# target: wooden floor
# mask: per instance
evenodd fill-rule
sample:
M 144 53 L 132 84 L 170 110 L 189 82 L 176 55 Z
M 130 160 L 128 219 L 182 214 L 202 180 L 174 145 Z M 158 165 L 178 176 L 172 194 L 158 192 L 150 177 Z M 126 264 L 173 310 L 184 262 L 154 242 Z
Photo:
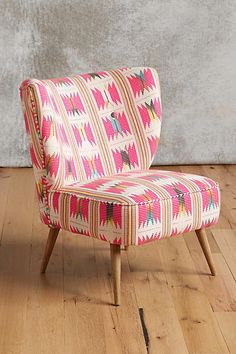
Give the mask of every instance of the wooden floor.
M 222 209 L 220 223 L 207 232 L 218 274 L 215 278 L 209 275 L 209 269 L 194 233 L 176 237 L 171 240 L 159 241 L 139 247 L 130 247 L 128 251 L 122 251 L 122 306 L 118 308 L 111 305 L 113 300 L 112 296 L 109 245 L 104 242 L 63 232 L 59 236 L 46 275 L 40 275 L 39 271 L 48 229 L 39 220 L 34 189 L 32 169 L 0 169 L 0 352 L 4 354 L 13 353 L 34 354 L 51 353 L 81 354 L 156 353 L 184 354 L 189 353 L 236 353 L 236 166 L 190 166 L 161 168 L 206 175 L 220 182 L 222 194 Z

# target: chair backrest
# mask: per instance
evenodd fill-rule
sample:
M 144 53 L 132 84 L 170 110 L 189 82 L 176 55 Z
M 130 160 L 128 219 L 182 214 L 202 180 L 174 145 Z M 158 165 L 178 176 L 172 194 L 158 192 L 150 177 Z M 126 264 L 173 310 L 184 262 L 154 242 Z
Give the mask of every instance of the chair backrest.
M 161 124 L 161 105 L 159 81 L 157 73 L 153 68 L 145 67 L 137 67 L 133 68 L 125 68 L 61 78 L 44 80 L 30 79 L 23 82 L 20 88 L 22 102 L 27 131 L 30 137 L 30 151 L 36 179 L 38 194 L 45 208 L 44 198 L 48 188 L 53 188 L 102 176 L 115 174 L 130 170 L 140 170 L 149 168 L 155 154 L 159 140 Z

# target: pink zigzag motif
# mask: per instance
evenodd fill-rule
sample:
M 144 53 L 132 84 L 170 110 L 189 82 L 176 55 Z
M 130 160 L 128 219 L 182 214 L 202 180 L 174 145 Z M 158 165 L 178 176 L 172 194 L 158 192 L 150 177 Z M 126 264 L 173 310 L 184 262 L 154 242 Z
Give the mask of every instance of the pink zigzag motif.
M 60 221 L 52 220 L 51 225 L 51 227 L 59 229 L 61 228 Z
M 90 157 L 82 156 L 82 163 L 83 161 L 84 168 L 86 175 L 87 178 L 95 178 L 104 175 L 104 172 L 100 157 L 97 153 L 94 157 L 88 158 Z
M 138 241 L 138 245 L 145 244 L 143 243 L 148 243 L 155 240 L 159 240 L 160 238 L 160 232 L 158 231 L 156 232 L 154 232 L 151 237 L 147 235 L 146 236 L 142 235 L 144 236 L 139 236 Z
M 104 172 L 100 157 L 98 154 L 94 156 L 94 161 L 96 169 L 98 172 L 100 176 L 105 174 L 104 173 Z
M 131 131 L 126 117 L 124 112 L 120 113 L 113 112 L 113 113 L 114 114 L 109 117 L 105 117 L 102 119 L 107 136 L 109 141 L 114 140 L 115 137 L 131 134 Z
M 97 104 L 98 109 L 100 110 L 101 108 L 104 109 L 105 105 L 105 101 L 101 92 L 102 91 L 100 91 L 96 88 L 92 89 L 91 88 L 92 93 Z
M 122 241 L 121 236 L 120 238 L 116 237 L 115 237 L 112 242 L 114 244 L 121 245 Z
M 121 172 L 126 165 L 131 171 L 132 165 L 134 168 L 137 164 L 138 166 L 138 159 L 136 151 L 135 146 L 134 144 L 129 144 L 128 147 L 126 145 L 122 150 L 121 147 L 118 151 L 117 147 L 115 150 L 112 150 L 113 158 L 116 166 L 116 170 L 117 172 Z
M 156 136 L 150 136 L 149 138 L 148 136 L 149 149 L 150 147 L 151 160 L 152 160 L 156 152 L 159 141 L 159 138 Z
M 207 183 L 209 185 L 214 188 L 216 185 L 215 181 L 214 181 L 209 178 L 205 177 L 204 179 Z
M 45 159 L 45 165 L 46 173 L 50 175 L 52 178 L 53 174 L 56 178 L 58 172 L 60 161 L 60 155 L 57 153 L 53 153 L 52 155 L 48 154 Z
M 73 116 L 83 114 L 81 113 L 85 113 L 85 110 L 79 94 L 77 91 L 76 93 L 75 93 L 68 95 L 61 95 L 61 97 L 68 115 L 70 115 L 72 114 Z
M 157 101 L 156 97 L 155 99 L 150 101 L 150 104 L 146 103 L 142 103 L 140 107 L 139 105 L 138 108 L 141 118 L 143 122 L 144 127 L 146 128 L 148 126 L 149 128 L 151 124 L 151 120 L 160 119 L 161 119 L 161 107 L 159 97 Z
M 139 178 L 143 180 L 151 181 L 153 182 L 165 179 L 169 178 L 168 177 L 168 176 L 161 174 L 157 172 L 154 172 L 156 173 L 145 175 L 147 176 L 137 176 L 137 178 Z
M 109 82 L 108 87 L 108 91 L 113 102 L 117 105 L 117 103 L 121 103 L 121 99 L 120 98 L 116 87 L 113 81 L 111 84 Z
M 193 181 L 199 188 L 202 191 L 201 194 L 203 206 L 203 210 L 204 212 L 209 210 L 210 208 L 214 208 L 216 205 L 218 208 L 219 204 L 219 197 L 217 188 L 212 188 L 210 189 L 208 185 L 202 182 L 197 179 L 193 179 Z M 215 186 L 214 183 L 213 186 Z
M 201 227 L 200 225 L 200 229 L 203 228 L 205 228 L 211 225 L 213 225 L 217 223 L 218 221 L 218 217 L 217 220 L 214 216 L 213 218 L 209 218 L 208 220 L 203 221 Z
M 64 87 L 74 86 L 74 83 L 69 79 L 71 78 L 65 77 L 61 78 L 54 78 L 49 80 L 56 86 L 54 87 L 59 87 L 66 86 Z
M 183 228 L 173 227 L 172 228 L 171 232 L 170 237 L 172 237 L 178 234 L 179 234 L 179 236 L 184 233 L 189 233 L 187 232 L 191 231 L 192 227 L 191 224 L 187 224 L 183 230 L 181 229 Z M 180 231 L 181 233 L 180 235 Z
M 70 225 L 69 228 L 69 230 L 73 233 L 80 234 L 84 236 L 88 236 L 88 237 L 90 236 L 89 231 L 85 230 L 81 228 L 79 228 L 75 226 Z
M 32 144 L 30 144 L 30 154 L 32 162 L 34 167 L 38 168 L 42 168 L 41 167 L 37 160 L 35 153 L 34 148 Z
M 83 144 L 83 142 L 87 142 L 88 141 L 91 145 L 95 145 L 95 140 L 89 123 L 81 123 L 80 127 L 76 124 L 72 124 L 72 129 L 74 133 L 78 145 L 80 148 Z
M 37 85 L 39 92 L 40 96 L 42 105 L 44 107 L 45 105 L 49 105 L 50 104 L 50 100 L 49 95 L 45 86 L 41 84 L 39 84 Z
M 92 81 L 92 79 L 91 75 L 87 74 L 80 74 L 79 76 L 83 78 L 86 82 L 91 81 Z
M 52 203 L 54 212 L 58 213 L 59 209 L 59 205 L 60 193 L 58 192 L 54 192 L 56 193 L 53 193 Z
M 130 67 L 123 67 L 118 69 L 122 72 L 128 71 L 126 70 L 130 69 Z
M 140 72 L 138 73 L 133 74 L 129 77 L 127 76 L 128 79 L 135 97 L 135 99 L 137 95 L 138 97 L 142 94 L 143 94 L 145 90 L 149 91 L 151 89 L 155 88 L 155 82 L 151 71 L 148 67 L 148 69 L 140 70 Z
M 67 179 L 72 176 L 73 180 L 76 180 L 77 178 L 75 166 L 73 158 L 66 158 L 64 159 L 65 165 L 65 178 Z
M 127 188 L 130 187 L 136 186 L 136 183 L 128 182 L 129 181 L 115 182 L 114 180 L 114 184 L 111 186 L 105 189 L 106 192 L 117 194 L 123 194 L 124 190 L 125 192 Z
M 105 71 L 101 71 L 99 72 L 96 73 L 102 78 L 107 77 L 109 76 L 107 72 Z
M 138 108 L 143 124 L 146 129 L 147 126 L 150 127 L 150 117 L 148 113 L 148 111 L 144 104 L 141 104 L 141 106 L 138 106 Z
M 123 163 L 120 150 L 116 149 L 114 150 L 112 150 L 113 157 L 115 164 L 117 173 L 118 172 L 122 172 L 123 167 Z
M 158 196 L 152 191 L 150 189 L 146 189 L 142 194 L 138 195 L 132 195 L 132 199 L 137 203 L 146 203 L 139 206 L 139 228 L 141 228 L 145 226 L 151 226 L 157 224 L 158 221 L 160 221 L 160 214 L 161 210 L 160 205 L 160 201 L 158 200 Z M 152 201 L 155 200 L 155 202 Z
M 153 74 L 150 68 L 145 68 L 144 71 L 144 75 L 149 87 L 152 88 L 150 89 L 156 88 L 155 81 L 153 75 Z
M 115 204 L 102 202 L 101 204 L 100 202 L 100 225 L 105 226 L 103 225 L 111 223 L 117 230 L 118 227 L 121 228 L 122 222 L 122 205 L 120 204 Z
M 91 81 L 96 78 L 100 78 L 101 79 L 108 76 L 108 73 L 103 71 L 99 72 L 93 73 L 82 74 L 78 75 L 78 76 L 83 78 L 86 82 Z
M 162 110 L 160 101 L 159 96 L 157 100 L 155 97 L 153 101 L 156 113 L 160 120 L 161 120 L 162 116 Z
M 85 113 L 85 110 L 83 104 L 81 100 L 80 94 L 77 92 L 75 93 L 73 93 L 71 97 L 75 105 L 75 109 L 80 113 L 78 114 L 82 113 Z
M 70 199 L 70 217 L 75 218 L 81 217 L 81 220 L 88 221 L 89 211 L 89 200 L 84 198 L 83 199 L 79 199 L 77 196 L 73 195 L 72 195 Z
M 116 204 L 114 204 L 113 207 L 113 219 L 115 227 L 118 228 L 118 227 L 121 228 L 122 224 L 122 205 Z
M 175 220 L 179 215 L 184 214 L 191 215 L 192 212 L 191 199 L 188 188 L 181 183 L 177 182 L 175 182 L 170 185 L 164 185 L 163 188 L 164 189 L 168 192 L 173 199 L 172 200 L 172 216 Z
M 130 158 L 131 164 L 134 167 L 138 166 L 138 157 L 134 143 L 133 144 L 129 144 L 128 147 L 128 154 Z
M 95 190 L 99 190 L 108 180 L 105 178 L 98 178 L 100 179 L 95 179 L 95 180 L 85 184 L 81 185 L 80 184 L 80 188 L 90 189 Z
M 94 138 L 90 123 L 86 122 L 88 123 L 85 123 L 84 128 L 87 138 L 91 145 L 96 144 L 95 142 L 95 138 Z
M 43 116 L 42 119 L 42 138 L 44 141 L 48 141 L 49 138 L 54 136 L 57 137 L 56 130 L 55 122 L 54 122 L 50 116 Z
M 99 234 L 99 239 L 104 241 L 108 241 L 105 235 L 100 233 Z
M 40 217 L 42 222 L 47 225 L 49 224 L 49 220 L 46 214 L 44 213 L 46 212 L 40 212 Z
M 190 224 L 186 226 L 182 233 L 189 233 L 187 232 L 191 231 L 192 226 L 190 225 L 192 224 Z

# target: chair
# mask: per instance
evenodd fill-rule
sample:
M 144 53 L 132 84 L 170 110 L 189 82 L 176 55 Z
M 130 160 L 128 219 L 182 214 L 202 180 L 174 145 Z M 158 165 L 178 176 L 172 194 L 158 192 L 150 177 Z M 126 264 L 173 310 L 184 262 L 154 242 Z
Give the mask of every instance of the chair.
M 209 178 L 190 174 L 158 170 L 149 170 L 158 145 L 161 126 L 161 103 L 159 81 L 157 73 L 153 68 L 146 67 L 130 68 L 126 68 L 45 80 L 29 79 L 21 84 L 20 90 L 27 132 L 30 137 L 30 152 L 34 170 L 41 221 L 50 228 L 41 270 L 44 274 L 60 229 L 68 230 L 73 233 L 93 237 L 110 243 L 112 273 L 115 305 L 120 305 L 121 247 L 135 246 L 195 230 L 212 274 L 216 275 L 210 250 L 206 235 L 205 228 L 218 222 L 220 207 L 220 194 L 218 184 Z

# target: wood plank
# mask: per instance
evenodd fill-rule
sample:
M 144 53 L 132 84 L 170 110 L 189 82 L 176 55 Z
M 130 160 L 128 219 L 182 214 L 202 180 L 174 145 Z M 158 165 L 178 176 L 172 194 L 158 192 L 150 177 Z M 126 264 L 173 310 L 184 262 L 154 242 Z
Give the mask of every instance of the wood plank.
M 11 182 L 12 174 L 12 169 L 8 168 L 0 168 L 0 194 L 1 198 L 0 217 L 0 247 L 1 245 L 2 234 L 3 228 L 5 215 L 7 200 L 10 182 Z
M 182 329 L 189 353 L 229 353 L 222 335 L 204 291 L 200 278 L 197 274 L 192 260 L 182 236 L 166 240 L 166 244 L 160 242 L 158 250 L 161 258 L 171 293 Z
M 2 243 L 0 249 L 0 291 L 0 346 L 2 353 L 21 353 L 25 339 L 26 314 L 28 291 L 28 277 L 30 258 L 30 244 L 32 224 L 32 207 L 34 195 L 34 186 L 32 183 L 32 169 L 16 169 L 12 177 L 10 183 L 3 229 Z
M 236 313 L 234 312 L 221 312 L 215 314 L 220 327 L 227 344 L 228 347 L 231 354 L 235 354 L 236 352 L 236 337 L 235 333 L 236 327 Z
M 138 307 L 143 309 L 145 323 L 149 339 L 149 354 L 168 353 L 184 354 L 188 352 L 182 331 L 175 308 L 172 298 L 170 294 L 164 273 L 144 272 L 133 272 L 132 277 L 134 284 L 135 291 L 138 304 Z
M 109 353 L 114 351 L 118 353 L 138 353 L 142 354 L 146 353 L 146 347 L 142 329 L 133 281 L 130 272 L 127 256 L 129 251 L 121 251 L 122 264 L 121 285 L 121 306 L 117 307 L 113 306 L 113 298 L 110 257 L 106 243 L 99 241 L 95 241 L 95 246 L 96 266 L 100 283 L 100 295 L 104 302 L 103 311 L 103 319 L 106 342 L 106 352 Z
M 236 252 L 236 235 L 235 230 L 219 229 L 221 230 L 212 230 L 213 235 L 224 257 L 235 280 L 236 280 L 236 256 L 235 258 Z
M 209 166 L 162 166 L 157 169 L 172 170 L 205 175 L 220 182 L 222 193 L 222 214 L 219 223 L 207 231 L 208 237 L 217 271 L 216 278 L 209 276 L 209 270 L 194 233 L 137 247 L 129 247 L 128 251 L 122 251 L 122 272 L 121 279 L 122 303 L 120 309 L 112 306 L 113 299 L 109 247 L 107 243 L 64 232 L 59 236 L 50 260 L 45 276 L 40 276 L 39 271 L 48 232 L 48 228 L 39 220 L 37 203 L 34 194 L 33 174 L 31 169 L 0 169 L 0 230 L 3 234 L 0 249 L 0 352 L 7 353 L 51 353 L 94 353 L 94 348 L 99 353 L 147 353 L 146 345 L 138 309 L 143 308 L 144 320 L 149 338 L 149 353 L 220 353 L 235 352 L 234 334 L 236 326 L 235 322 L 236 298 L 236 263 L 235 259 L 236 249 L 235 211 L 236 207 L 235 187 L 236 166 Z
M 65 332 L 65 347 L 69 353 L 92 353 L 95 347 L 98 353 L 105 353 L 105 342 L 104 327 L 102 319 L 102 311 L 98 281 L 96 267 L 94 252 L 93 239 L 82 236 L 75 235 L 62 231 L 64 266 L 64 284 Z
M 61 353 L 65 352 L 64 347 L 64 310 L 63 287 L 62 239 L 59 235 L 52 254 L 46 273 L 42 275 L 40 271 L 41 262 L 48 233 L 48 227 L 42 224 L 39 217 L 37 202 L 35 197 L 32 231 L 31 250 L 30 268 L 28 280 L 28 291 L 26 315 L 25 336 L 24 344 L 22 349 L 22 353 L 46 353 L 50 351 L 52 353 Z
M 143 309 L 145 317 L 145 321 L 149 337 L 149 353 L 188 353 L 188 352 L 182 331 L 174 305 L 173 301 L 168 288 L 168 284 L 164 272 L 165 270 L 162 263 L 158 250 L 160 243 L 164 244 L 166 240 L 160 240 L 160 241 L 138 247 L 130 247 L 128 253 L 127 252 L 131 273 L 133 280 L 138 307 Z
M 87 353 L 93 353 L 95 347 L 98 353 L 108 353 L 112 352 L 117 353 L 146 353 L 144 341 L 141 330 L 141 326 L 133 292 L 133 284 L 128 281 L 123 273 L 122 282 L 122 306 L 118 308 L 113 306 L 113 294 L 112 289 L 109 245 L 101 241 L 97 242 L 83 236 L 75 236 L 65 233 L 63 238 L 65 266 L 64 281 L 65 323 L 65 345 L 68 352 Z M 85 264 L 89 266 L 86 273 Z M 93 242 L 96 242 L 95 251 Z M 69 245 L 66 244 L 70 237 Z
M 213 252 L 213 257 L 217 273 L 215 277 L 209 276 L 209 269 L 204 256 L 194 232 L 189 233 L 191 234 L 186 235 L 184 238 L 195 266 L 197 273 L 199 276 L 204 287 L 204 292 L 206 295 L 211 306 L 213 311 L 236 311 L 236 291 L 234 293 L 228 289 L 227 284 L 235 284 L 234 280 L 228 268 L 226 271 L 224 264 L 222 264 L 223 259 L 221 254 L 218 253 L 214 254 Z

